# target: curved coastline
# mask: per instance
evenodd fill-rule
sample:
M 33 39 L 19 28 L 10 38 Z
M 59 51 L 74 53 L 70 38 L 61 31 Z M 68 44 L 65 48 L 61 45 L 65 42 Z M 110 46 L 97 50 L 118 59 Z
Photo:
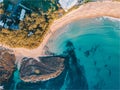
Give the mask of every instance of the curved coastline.
M 51 26 L 49 31 L 47 35 L 46 33 L 46 35 L 43 42 L 42 42 L 38 48 L 30 50 L 29 49 L 21 48 L 9 48 L 13 50 L 14 50 L 15 55 L 17 60 L 16 60 L 17 62 L 15 63 L 18 63 L 18 68 L 20 67 L 20 63 L 23 57 L 31 57 L 37 59 L 37 57 L 41 56 L 45 56 L 44 51 L 45 51 L 44 48 L 47 42 L 51 36 L 52 34 L 53 33 L 60 28 L 72 22 L 80 19 L 91 18 L 97 17 L 106 16 L 117 18 L 120 18 L 120 11 L 119 13 L 120 7 L 120 2 L 114 1 L 103 1 L 101 2 L 90 2 L 86 4 L 80 6 L 79 8 L 72 11 L 67 14 L 61 18 L 57 20 L 55 20 Z M 4 46 L 2 47 L 8 47 L 6 46 L 2 45 Z

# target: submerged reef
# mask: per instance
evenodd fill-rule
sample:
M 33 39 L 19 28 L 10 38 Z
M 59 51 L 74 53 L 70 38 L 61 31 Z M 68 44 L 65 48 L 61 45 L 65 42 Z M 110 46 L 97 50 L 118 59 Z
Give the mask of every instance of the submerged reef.
M 61 74 L 62 70 L 63 72 L 64 66 L 64 58 L 52 56 L 48 56 L 50 57 L 41 57 L 40 56 L 39 61 L 32 58 L 23 58 L 22 63 L 21 61 L 20 73 L 20 77 L 23 81 L 28 82 L 32 82 L 43 81 L 51 79 L 49 78 L 54 78 Z

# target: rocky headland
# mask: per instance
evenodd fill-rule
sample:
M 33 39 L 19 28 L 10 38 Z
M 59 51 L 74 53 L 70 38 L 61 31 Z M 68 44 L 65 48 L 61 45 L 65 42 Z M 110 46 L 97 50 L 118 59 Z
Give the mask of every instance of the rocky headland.
M 31 82 L 44 81 L 48 80 L 52 78 L 54 78 L 61 74 L 64 69 L 64 61 L 65 59 L 61 57 L 57 56 L 48 56 L 44 57 L 39 57 L 39 60 L 37 60 L 33 58 L 24 57 L 21 62 L 20 68 L 19 71 L 20 75 L 20 79 L 24 81 L 25 82 Z M 3 47 L 1 45 L 0 47 L 0 86 L 3 82 L 7 82 L 13 74 L 15 69 L 16 67 L 17 69 L 17 63 L 15 63 L 17 57 L 14 55 L 14 51 L 11 50 Z
M 39 60 L 41 61 L 38 61 L 32 58 L 23 58 L 20 69 L 20 77 L 23 81 L 28 82 L 33 82 L 42 81 L 49 80 L 49 79 L 57 77 L 59 75 L 60 75 L 64 68 L 64 58 L 58 57 L 50 56 L 48 57 L 40 57 Z
M 0 48 L 0 84 L 5 81 L 9 80 L 9 79 L 11 76 L 15 68 L 15 60 L 16 60 L 15 56 L 11 50 L 1 47 Z

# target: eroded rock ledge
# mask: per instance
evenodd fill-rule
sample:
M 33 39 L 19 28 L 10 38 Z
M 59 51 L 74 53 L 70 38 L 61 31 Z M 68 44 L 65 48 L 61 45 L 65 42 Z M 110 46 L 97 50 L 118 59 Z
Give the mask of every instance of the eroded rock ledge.
M 28 82 L 32 82 L 43 81 L 51 79 L 49 78 L 54 78 L 61 74 L 62 70 L 63 72 L 64 66 L 64 58 L 58 57 L 51 56 L 47 57 L 40 57 L 38 62 L 37 60 L 36 60 L 32 58 L 23 58 L 20 69 L 20 76 L 23 81 Z
M 14 70 L 15 66 L 15 60 L 16 60 L 15 56 L 11 50 L 4 48 L 0 46 L 0 83 L 1 83 L 8 80 L 11 76 Z

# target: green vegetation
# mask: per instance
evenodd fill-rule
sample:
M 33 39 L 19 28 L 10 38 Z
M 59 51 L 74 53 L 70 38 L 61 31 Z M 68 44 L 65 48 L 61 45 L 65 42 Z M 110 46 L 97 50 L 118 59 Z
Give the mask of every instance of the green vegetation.
M 16 30 L 2 29 L 0 31 L 0 43 L 16 48 L 16 47 L 20 47 L 32 49 L 38 47 L 43 40 L 43 39 L 47 33 L 50 26 L 55 19 L 59 18 L 63 15 L 66 14 L 63 9 L 62 10 L 59 4 L 58 5 L 58 0 L 23 0 L 22 3 L 23 4 L 27 7 L 31 9 L 32 10 L 32 14 L 26 15 L 25 19 L 22 22 L 21 20 L 19 27 L 20 25 L 20 30 Z M 8 5 L 9 1 L 12 1 L 10 2 L 16 4 L 17 2 L 17 0 L 4 0 L 4 8 L 3 5 L 1 7 L 3 8 L 0 8 L 0 13 L 4 13 L 4 11 Z M 79 5 L 75 6 L 71 9 L 68 11 L 74 10 L 72 9 L 78 8 Z M 32 31 L 32 35 L 29 35 L 29 33 L 31 33 Z M 87 2 L 89 1 L 87 0 L 86 0 Z
M 0 14 L 3 14 L 4 12 L 3 8 L 4 6 L 2 2 L 0 5 Z
M 0 43 L 7 45 L 11 47 L 22 47 L 31 49 L 34 48 L 38 47 L 39 45 L 43 40 L 43 39 L 45 36 L 48 30 L 50 25 L 53 21 L 53 20 L 59 18 L 62 14 L 63 16 L 64 12 L 59 6 L 58 2 L 55 0 L 33 0 L 35 1 L 31 0 L 34 2 L 30 2 L 30 0 L 23 0 L 23 2 L 21 3 L 23 3 L 28 7 L 32 9 L 32 14 L 28 15 L 26 15 L 25 19 L 23 19 L 25 20 L 20 22 L 20 30 L 14 30 L 16 31 L 11 30 L 3 29 L 0 30 Z M 31 32 L 32 32 L 34 33 L 30 36 L 27 35 Z M 5 5 L 7 5 L 5 1 L 4 4 Z
M 11 47 L 20 47 L 32 49 L 38 47 L 43 40 L 43 39 L 47 33 L 50 26 L 55 19 L 59 18 L 63 15 L 66 14 L 63 9 L 61 9 L 58 3 L 58 0 L 23 0 L 23 2 L 22 3 L 32 10 L 32 14 L 26 15 L 25 20 L 20 22 L 20 30 L 14 30 L 4 29 L 0 29 L 0 43 L 7 45 Z M 1 3 L 0 6 L 0 14 L 3 14 L 7 6 L 9 1 L 13 1 L 11 2 L 15 4 L 17 3 L 17 0 L 4 0 L 4 3 Z M 75 6 L 71 9 L 69 11 L 73 10 L 74 9 L 78 8 L 79 5 Z M 85 0 L 85 2 L 84 3 L 92 1 L 90 0 Z M 29 36 L 28 34 L 30 33 L 31 31 L 33 34 Z M 120 1 L 120 0 L 114 0 L 116 1 Z

